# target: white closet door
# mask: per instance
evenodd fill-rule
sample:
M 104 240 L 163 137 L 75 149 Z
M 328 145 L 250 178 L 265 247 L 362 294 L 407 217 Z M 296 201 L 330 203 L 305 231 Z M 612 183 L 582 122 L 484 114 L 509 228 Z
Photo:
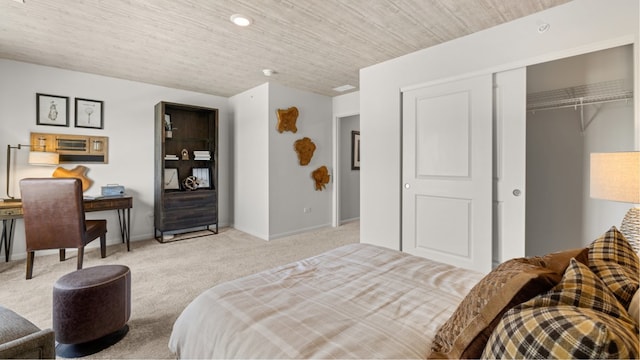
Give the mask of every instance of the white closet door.
M 492 238 L 492 75 L 484 75 L 403 92 L 403 152 L 402 241 L 402 250 L 409 253 L 462 267 L 488 272 L 491 268 Z
M 525 220 L 526 136 L 526 67 L 497 73 L 495 78 L 494 142 L 495 146 L 494 179 L 495 184 L 494 203 L 494 249 L 493 260 L 495 265 L 510 259 L 525 256 Z

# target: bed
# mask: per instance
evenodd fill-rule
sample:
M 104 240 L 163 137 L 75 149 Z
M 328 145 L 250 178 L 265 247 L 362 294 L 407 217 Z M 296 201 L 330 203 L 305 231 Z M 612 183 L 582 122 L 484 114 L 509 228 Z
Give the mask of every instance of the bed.
M 213 287 L 200 295 L 187 307 L 176 321 L 170 340 L 170 348 L 180 358 L 404 358 L 422 358 L 428 353 L 432 337 L 438 327 L 447 320 L 468 291 L 482 278 L 482 274 L 399 252 L 366 244 L 350 244 L 313 257 Z
M 487 275 L 369 244 L 350 244 L 319 255 L 218 285 L 202 293 L 187 306 L 175 322 L 168 347 L 179 358 L 247 358 L 291 359 L 310 358 L 375 359 L 515 357 L 520 358 L 635 358 L 639 356 L 638 319 L 629 314 L 638 304 L 638 295 L 640 263 L 637 256 L 617 229 L 613 228 L 586 248 L 570 250 L 538 257 L 514 259 L 504 262 Z M 559 332 L 555 324 L 563 324 Z

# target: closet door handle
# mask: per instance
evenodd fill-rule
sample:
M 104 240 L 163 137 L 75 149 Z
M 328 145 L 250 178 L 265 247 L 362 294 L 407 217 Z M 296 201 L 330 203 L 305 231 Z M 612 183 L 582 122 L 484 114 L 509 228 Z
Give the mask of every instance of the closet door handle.
M 521 193 L 522 193 L 520 189 L 514 189 L 512 192 L 513 195 L 517 197 L 521 195 Z

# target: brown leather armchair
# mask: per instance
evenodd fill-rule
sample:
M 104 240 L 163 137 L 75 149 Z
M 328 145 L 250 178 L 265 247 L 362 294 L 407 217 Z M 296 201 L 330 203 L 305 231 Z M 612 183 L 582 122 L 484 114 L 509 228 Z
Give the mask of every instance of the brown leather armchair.
M 26 240 L 27 260 L 26 279 L 32 279 L 33 265 L 36 250 L 53 249 L 60 249 L 60 261 L 65 261 L 65 248 L 78 248 L 77 269 L 82 269 L 84 250 L 85 245 L 100 236 L 101 258 L 106 257 L 106 220 L 85 220 L 82 185 L 80 179 L 74 178 L 29 178 L 20 180 L 20 184 Z

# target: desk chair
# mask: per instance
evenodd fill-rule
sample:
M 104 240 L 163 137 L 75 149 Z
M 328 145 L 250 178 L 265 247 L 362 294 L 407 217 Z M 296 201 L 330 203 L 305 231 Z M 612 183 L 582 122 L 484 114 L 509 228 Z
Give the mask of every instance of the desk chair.
M 20 180 L 20 184 L 26 240 L 27 260 L 26 279 L 32 279 L 33 264 L 36 250 L 53 249 L 60 249 L 60 261 L 65 261 L 65 248 L 78 248 L 77 269 L 82 269 L 84 250 L 85 245 L 100 236 L 101 257 L 106 258 L 106 220 L 85 220 L 82 186 L 80 179 L 74 178 L 32 178 Z

